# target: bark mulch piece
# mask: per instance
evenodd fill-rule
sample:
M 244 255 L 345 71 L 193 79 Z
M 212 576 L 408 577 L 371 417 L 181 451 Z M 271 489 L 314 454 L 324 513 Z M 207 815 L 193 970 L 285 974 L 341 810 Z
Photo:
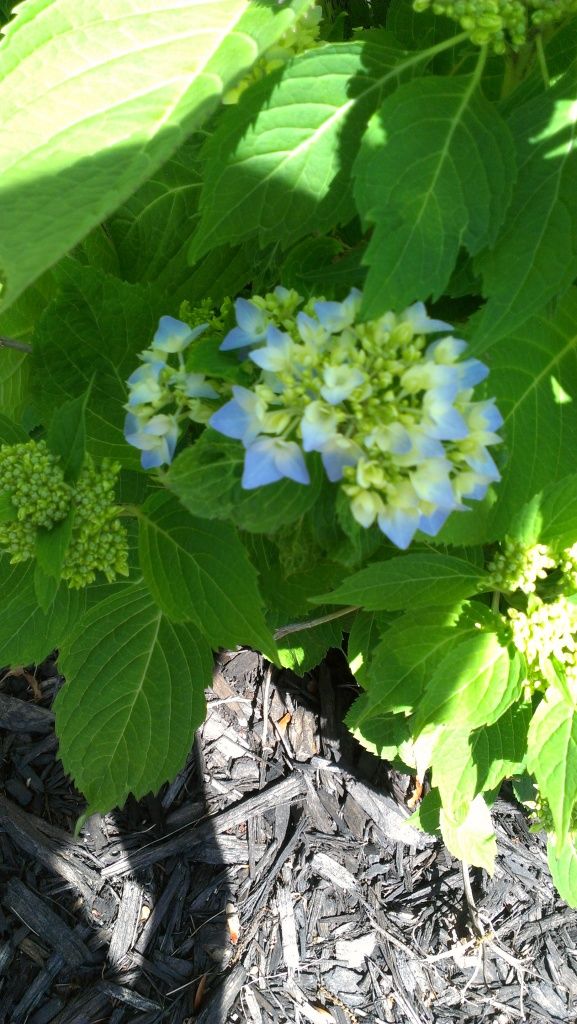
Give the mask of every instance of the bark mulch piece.
M 470 1022 L 550 1024 L 577 1020 L 577 915 L 556 896 L 547 868 L 544 839 L 529 832 L 523 812 L 503 794 L 495 809 L 500 854 L 494 878 L 453 861 L 441 844 L 406 824 L 409 781 L 358 747 L 341 723 L 356 690 L 339 651 L 304 679 L 271 669 L 252 651 L 221 654 L 208 698 L 208 715 L 182 773 L 159 794 L 104 816 L 92 816 L 75 839 L 74 826 L 84 807 L 58 763 L 50 704 L 62 681 L 50 660 L 35 672 L 6 673 L 0 682 L 0 961 L 0 1024 L 127 1024 L 208 1024 L 308 1022 L 315 1024 L 432 1024 Z

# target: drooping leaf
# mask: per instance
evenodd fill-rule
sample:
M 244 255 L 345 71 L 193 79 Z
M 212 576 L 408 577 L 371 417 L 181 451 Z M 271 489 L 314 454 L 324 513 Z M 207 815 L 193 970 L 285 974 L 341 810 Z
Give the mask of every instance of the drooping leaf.
M 511 658 L 507 648 L 502 646 L 496 634 L 478 631 L 476 636 L 463 640 L 448 653 L 432 675 L 416 709 L 414 729 L 417 734 L 425 725 L 448 723 L 473 729 L 494 723 L 520 695 L 522 683 L 520 658 L 516 652 Z
M 193 261 L 216 246 L 258 234 L 261 246 L 273 241 L 287 246 L 311 232 L 322 232 L 351 219 L 355 213 L 350 184 L 351 167 L 366 121 L 384 94 L 396 86 L 402 73 L 408 74 L 418 61 L 413 55 L 405 60 L 402 51 L 393 46 L 357 41 L 328 44 L 302 54 L 285 67 L 243 93 L 238 104 L 220 122 L 206 149 L 205 181 L 201 201 L 201 219 L 192 242 L 190 257 Z
M 89 803 L 88 813 L 103 812 L 123 804 L 130 792 L 138 798 L 173 778 L 181 768 L 192 745 L 194 730 L 201 724 L 205 711 L 204 688 L 211 683 L 212 657 L 209 646 L 192 624 L 175 624 L 166 619 L 143 585 L 136 583 L 102 601 L 88 613 L 62 653 L 60 663 L 67 680 L 55 701 L 56 727 L 64 769 L 70 773 Z
M 193 621 L 213 647 L 247 644 L 254 646 L 272 660 L 276 660 L 277 654 L 270 630 L 265 623 L 262 598 L 257 586 L 257 574 L 237 533 L 230 524 L 194 518 L 188 514 L 175 497 L 163 492 L 150 497 L 139 512 L 139 539 L 140 561 L 145 580 L 151 593 L 161 609 L 174 622 Z
M 56 595 L 72 531 L 73 521 L 73 513 L 69 513 L 65 518 L 49 530 L 39 528 L 36 536 L 35 555 L 36 561 L 34 582 L 36 595 L 41 608 L 46 612 L 50 607 Z
M 295 16 L 310 6 L 310 0 L 294 0 L 281 6 L 237 0 L 184 0 L 176 5 L 168 0 L 112 0 L 104 5 L 80 5 L 74 0 L 30 0 L 8 26 L 1 47 L 0 107 L 3 117 L 0 151 L 1 201 L 0 269 L 6 281 L 4 300 L 9 303 L 44 270 L 48 268 L 140 186 L 213 111 L 224 91 L 249 69 L 255 59 L 293 24 Z
M 123 407 L 127 400 L 126 378 L 139 366 L 137 354 L 149 344 L 160 316 L 171 310 L 167 300 L 148 285 L 128 284 L 89 267 L 83 267 L 70 261 L 59 269 L 60 291 L 41 318 L 36 330 L 32 360 L 34 388 L 40 408 L 48 414 L 50 409 L 87 391 L 93 380 L 86 411 L 86 435 L 90 452 L 98 458 L 112 457 L 128 468 L 137 468 L 140 454 L 125 441 L 122 430 L 126 413 Z
M 449 724 L 442 730 L 434 746 L 431 761 L 432 768 L 431 783 L 439 789 L 443 811 L 457 824 L 462 823 L 467 816 L 470 805 L 479 791 L 477 767 L 472 757 L 469 729 L 456 727 Z
M 553 318 L 544 313 L 533 317 L 491 349 L 488 361 L 490 365 L 490 387 L 505 421 L 500 433 L 504 440 L 504 462 L 501 481 L 497 486 L 497 500 L 490 517 L 490 535 L 493 539 L 504 534 L 522 505 L 554 480 L 559 480 L 575 471 L 575 452 L 577 448 L 577 420 L 574 409 L 577 398 L 577 289 L 573 289 L 565 296 Z
M 315 602 L 358 605 L 367 610 L 397 610 L 430 606 L 436 604 L 447 605 L 486 589 L 489 578 L 484 570 L 462 559 L 440 554 L 409 554 L 391 558 L 387 561 L 374 563 L 352 575 L 332 593 L 314 597 Z
M 443 839 L 447 847 L 454 857 L 474 866 L 483 867 L 491 876 L 494 870 L 497 847 L 496 838 L 489 809 L 482 795 L 480 793 L 471 804 L 467 815 L 462 822 L 455 822 L 441 806 L 440 813 L 440 826 Z
M 26 443 L 29 439 L 28 434 L 11 419 L 4 415 L 0 414 L 0 444 L 6 444 L 11 445 L 21 443 Z
M 529 727 L 527 767 L 535 776 L 542 796 L 547 800 L 555 826 L 556 834 L 561 845 L 566 839 L 573 809 L 577 800 L 577 708 L 564 699 L 556 688 L 551 687 L 537 708 Z
M 577 276 L 577 209 L 574 199 L 577 189 L 577 126 L 574 114 L 574 106 L 577 93 L 577 66 L 576 62 L 546 93 L 533 98 L 511 114 L 508 123 L 516 145 L 519 170 L 518 182 L 502 233 L 495 245 L 480 256 L 477 265 L 483 275 L 483 292 L 489 299 L 477 324 L 475 337 L 480 350 L 518 329 L 530 315 L 540 310 L 548 301 L 564 293 Z
M 497 111 L 479 92 L 476 75 L 449 78 L 429 76 L 400 85 L 371 118 L 355 163 L 355 198 L 364 223 L 374 225 L 374 232 L 364 260 L 369 268 L 364 292 L 363 313 L 367 318 L 380 316 L 388 309 L 402 309 L 414 300 L 440 296 L 448 282 L 463 244 L 472 255 L 495 240 L 509 204 L 516 174 L 514 149 L 509 130 Z
M 575 837 L 571 836 L 568 841 L 563 844 L 559 842 L 556 836 L 553 834 L 548 836 L 547 851 L 547 861 L 554 884 L 562 899 L 571 907 L 577 907 L 577 850 L 575 844 Z

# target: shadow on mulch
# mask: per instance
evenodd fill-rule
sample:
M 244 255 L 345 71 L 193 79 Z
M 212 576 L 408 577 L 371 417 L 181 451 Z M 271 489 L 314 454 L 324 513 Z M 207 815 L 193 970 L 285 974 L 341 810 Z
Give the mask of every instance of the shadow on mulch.
M 557 898 L 548 874 L 542 837 L 529 834 L 522 811 L 502 797 L 496 807 L 499 860 L 494 880 L 479 871 L 470 872 L 476 911 L 465 895 L 461 868 L 439 843 L 405 825 L 408 781 L 359 747 L 341 723 L 356 691 L 340 651 L 302 680 L 288 672 L 272 672 L 253 652 L 243 651 L 219 657 L 204 725 L 183 771 L 158 797 L 128 802 L 122 811 L 89 819 L 77 841 L 71 833 L 83 806 L 58 763 L 50 704 L 61 682 L 51 661 L 31 673 L 7 674 L 0 683 L 0 852 L 0 1024 L 126 1024 L 185 1024 L 312 1022 L 318 1024 L 474 1022 L 570 1022 L 577 1017 L 577 915 Z

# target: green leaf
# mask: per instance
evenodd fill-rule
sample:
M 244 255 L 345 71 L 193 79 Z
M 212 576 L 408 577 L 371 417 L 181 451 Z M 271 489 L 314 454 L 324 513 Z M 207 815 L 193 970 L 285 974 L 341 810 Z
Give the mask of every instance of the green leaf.
M 183 451 L 171 465 L 163 480 L 168 489 L 172 491 L 191 514 L 203 518 L 228 518 L 235 506 L 236 489 L 240 482 L 244 459 L 244 450 L 239 443 L 207 428 L 195 444 Z
M 443 811 L 457 824 L 463 822 L 467 816 L 471 804 L 479 790 L 477 767 L 472 757 L 469 728 L 455 728 L 450 724 L 442 729 L 433 749 L 431 763 L 432 770 L 431 783 L 439 789 Z
M 346 723 L 352 729 L 358 729 L 364 735 L 371 726 L 371 719 L 392 713 L 412 712 L 432 674 L 451 649 L 463 639 L 476 635 L 476 625 L 459 619 L 460 605 L 456 608 L 430 609 L 409 613 L 396 620 L 384 634 L 374 651 L 366 682 L 367 692 L 359 697 L 347 714 Z
M 214 647 L 247 644 L 255 647 L 273 661 L 277 660 L 276 648 L 262 611 L 262 599 L 257 586 L 257 574 L 234 528 L 227 524 L 192 518 L 172 495 L 159 493 L 150 497 L 139 512 L 139 542 L 140 560 L 145 580 L 159 607 L 174 622 L 193 621 Z
M 254 60 L 294 23 L 295 17 L 310 6 L 310 0 L 294 0 L 284 6 L 256 4 L 243 0 L 182 0 L 178 5 L 165 0 L 111 0 L 105 5 L 80 5 L 74 0 L 30 0 L 8 26 L 1 50 L 0 108 L 3 114 L 0 174 L 2 180 L 0 268 L 7 282 L 4 299 L 11 303 L 33 279 L 56 261 L 139 187 L 214 110 L 224 91 L 251 67 Z
M 353 736 L 365 749 L 376 756 L 391 762 L 399 755 L 400 748 L 410 740 L 410 724 L 408 719 L 400 714 L 378 714 L 365 721 L 362 728 L 355 728 L 349 725 Z
M 482 867 L 491 875 L 493 875 L 497 850 L 496 838 L 489 808 L 480 793 L 471 804 L 467 815 L 462 822 L 455 822 L 441 806 L 439 819 L 442 837 L 448 849 L 453 856 L 474 866 Z
M 376 225 L 364 260 L 369 267 L 364 293 L 363 315 L 368 318 L 378 317 L 388 309 L 402 309 L 414 300 L 440 296 L 449 280 L 462 244 L 472 255 L 495 241 L 509 203 L 516 174 L 514 149 L 509 130 L 495 108 L 480 94 L 477 77 L 425 77 L 403 84 L 383 102 L 380 111 L 371 118 L 355 166 L 355 197 L 363 222 Z
M 330 44 L 308 51 L 243 93 L 238 104 L 221 119 L 206 148 L 206 167 L 201 203 L 201 217 L 189 254 L 193 261 L 223 242 L 237 242 L 258 233 L 261 246 L 275 241 L 286 247 L 312 231 L 322 233 L 356 215 L 350 185 L 350 172 L 366 121 L 386 92 L 395 88 L 401 75 L 420 61 L 413 56 L 404 61 L 402 51 L 389 45 L 354 41 Z
M 54 282 L 51 274 L 46 274 L 32 286 L 26 290 L 10 308 L 0 314 L 0 335 L 27 344 L 31 343 L 34 325 L 54 292 Z M 0 408 L 3 414 L 19 421 L 26 404 L 31 362 L 30 357 L 27 353 L 0 347 Z
M 86 436 L 86 410 L 90 389 L 85 393 L 62 404 L 56 411 L 51 421 L 46 440 L 49 450 L 60 459 L 60 463 L 65 479 L 69 483 L 74 483 L 78 480 L 85 458 Z
M 575 837 L 573 836 L 564 844 L 559 843 L 555 835 L 548 835 L 547 852 L 547 860 L 554 884 L 562 899 L 571 907 L 577 908 L 577 850 L 575 844 Z
M 366 688 L 368 684 L 368 671 L 376 647 L 384 630 L 389 623 L 390 617 L 385 613 L 358 611 L 354 617 L 348 638 L 347 649 L 347 657 L 350 670 L 361 687 Z
M 517 651 L 511 659 L 507 649 L 502 646 L 496 634 L 478 631 L 476 636 L 463 640 L 448 653 L 432 675 L 416 709 L 414 730 L 416 734 L 428 724 L 450 723 L 472 729 L 491 724 L 497 720 L 512 703 L 520 697 L 522 684 L 521 665 Z
M 194 731 L 202 722 L 205 709 L 204 688 L 211 683 L 212 657 L 209 646 L 192 625 L 169 623 L 142 584 L 135 584 L 105 599 L 88 613 L 62 654 L 60 664 L 67 681 L 54 702 L 61 761 L 89 802 L 88 813 L 105 812 L 124 803 L 130 792 L 137 798 L 171 780 L 182 767 L 192 744 Z
M 71 628 L 83 612 L 85 600 L 84 591 L 70 590 L 67 586 L 61 585 L 47 613 L 38 606 L 34 585 L 34 568 L 31 562 L 11 566 L 5 556 L 0 561 L 1 600 L 0 605 L 0 664 L 5 665 L 24 665 L 42 662 L 54 648 L 62 644 Z
M 496 789 L 505 778 L 522 772 L 527 752 L 527 736 L 532 713 L 531 705 L 524 703 L 511 705 L 492 725 L 480 728 L 472 733 L 470 743 L 472 757 L 477 767 L 479 789 L 484 791 Z
M 12 420 L 0 413 L 0 444 L 4 444 L 11 445 L 21 443 L 26 443 L 29 439 L 28 434 Z
M 239 528 L 248 532 L 273 533 L 281 527 L 294 522 L 299 519 L 314 506 L 322 488 L 324 472 L 319 459 L 314 455 L 306 458 L 311 481 L 307 486 L 287 479 L 253 490 L 243 490 L 239 483 L 235 494 L 232 518 Z M 237 447 L 242 451 L 240 442 Z
M 59 580 L 52 575 L 47 574 L 41 566 L 36 562 L 34 569 L 34 590 L 37 601 L 40 608 L 44 613 L 48 613 L 55 599 L 59 585 Z
M 560 481 L 545 488 L 540 500 L 540 517 L 543 523 L 539 537 L 542 542 L 560 549 L 572 546 L 577 540 L 577 474 L 572 474 Z
M 577 206 L 574 199 L 577 189 L 577 128 L 574 111 L 577 83 L 577 63 L 549 89 L 513 112 L 508 122 L 516 144 L 519 170 L 518 182 L 502 233 L 495 246 L 480 256 L 476 264 L 483 277 L 483 291 L 488 299 L 475 332 L 480 350 L 519 328 L 531 314 L 541 309 L 547 302 L 566 291 L 577 275 Z
M 489 579 L 485 571 L 460 558 L 433 553 L 429 554 L 401 555 L 384 562 L 374 563 L 354 574 L 332 593 L 313 598 L 315 603 L 349 604 L 362 606 L 366 610 L 395 610 L 424 607 L 436 604 L 447 605 L 486 589 Z
M 41 318 L 36 330 L 32 360 L 34 385 L 39 407 L 43 412 L 68 400 L 78 400 L 78 395 L 86 392 L 94 379 L 86 410 L 86 435 L 89 451 L 98 458 L 111 457 L 130 468 L 139 467 L 139 453 L 125 442 L 123 431 L 127 394 L 126 379 L 138 365 L 137 355 L 150 342 L 160 316 L 169 311 L 166 300 L 147 285 L 127 284 L 91 268 L 67 261 L 59 269 L 60 291 Z
M 49 576 L 59 580 L 72 531 L 73 521 L 73 513 L 69 513 L 67 517 L 49 530 L 41 528 L 37 529 L 35 554 L 38 565 Z
M 570 825 L 572 812 L 577 799 L 577 709 L 563 698 L 557 689 L 551 687 L 535 712 L 529 728 L 527 767 L 535 776 L 542 796 L 547 800 L 553 819 L 558 840 L 560 845 L 565 842 Z
M 577 399 L 577 289 L 572 289 L 563 299 L 554 317 L 547 316 L 546 312 L 529 320 L 520 328 L 491 349 L 488 361 L 490 365 L 490 387 L 505 421 L 500 433 L 503 437 L 507 460 L 502 472 L 502 480 L 497 489 L 498 498 L 490 518 L 491 538 L 497 538 L 507 532 L 513 519 L 522 505 L 554 480 L 559 480 L 574 472 L 577 446 L 577 419 L 575 415 L 575 403 Z

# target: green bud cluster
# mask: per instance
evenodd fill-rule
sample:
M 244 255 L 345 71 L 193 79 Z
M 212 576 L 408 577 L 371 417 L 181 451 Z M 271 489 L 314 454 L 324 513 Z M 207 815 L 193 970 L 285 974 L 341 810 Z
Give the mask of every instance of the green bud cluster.
M 118 508 L 115 504 L 115 488 L 121 465 L 105 458 L 98 470 L 94 465 L 92 459 L 88 456 L 77 483 L 74 496 L 74 514 L 72 534 L 61 576 L 71 588 L 82 588 L 95 581 L 97 572 L 102 572 L 110 583 L 119 575 L 128 576 L 128 546 L 126 530 L 118 518 Z
M 16 511 L 17 521 L 35 527 L 50 529 L 67 515 L 71 505 L 72 490 L 65 482 L 58 458 L 49 451 L 44 441 L 37 442 L 31 441 L 26 443 L 0 446 L 0 493 L 8 496 Z
M 577 670 L 576 661 L 577 606 L 573 604 L 564 596 L 550 602 L 545 602 L 533 594 L 529 599 L 526 613 L 511 607 L 508 612 L 513 641 L 518 650 L 524 654 L 530 669 L 533 669 L 536 677 L 547 674 L 549 659 L 553 657 L 566 668 L 567 673 L 573 676 Z
M 535 832 L 544 831 L 550 834 L 555 833 L 555 826 L 553 816 L 548 802 L 537 788 L 537 794 L 535 800 L 525 803 L 530 810 L 531 827 L 530 831 Z M 577 832 L 577 805 L 573 807 L 568 832 L 574 834 Z
M 486 566 L 491 576 L 491 589 L 507 592 L 521 591 L 527 595 L 535 592 L 537 581 L 545 579 L 549 570 L 555 568 L 556 562 L 547 546 L 542 544 L 526 545 L 507 536 L 502 548 Z
M 476 45 L 490 45 L 495 53 L 504 54 L 509 46 L 516 51 L 527 42 L 532 28 L 561 21 L 577 11 L 577 0 L 413 0 L 414 11 L 421 12 L 431 8 L 435 15 L 446 15 L 458 23 Z
M 15 564 L 34 558 L 38 528 L 49 530 L 72 513 L 72 530 L 61 576 L 72 588 L 83 587 L 93 582 L 98 571 L 103 572 L 110 582 L 120 575 L 128 575 L 128 548 L 126 531 L 120 522 L 114 494 L 120 465 L 105 459 L 98 471 L 88 455 L 76 485 L 66 484 L 59 459 L 49 451 L 45 441 L 0 446 L 0 496 L 7 496 L 14 510 L 14 516 L 0 523 L 0 546 L 10 555 L 11 563 Z

